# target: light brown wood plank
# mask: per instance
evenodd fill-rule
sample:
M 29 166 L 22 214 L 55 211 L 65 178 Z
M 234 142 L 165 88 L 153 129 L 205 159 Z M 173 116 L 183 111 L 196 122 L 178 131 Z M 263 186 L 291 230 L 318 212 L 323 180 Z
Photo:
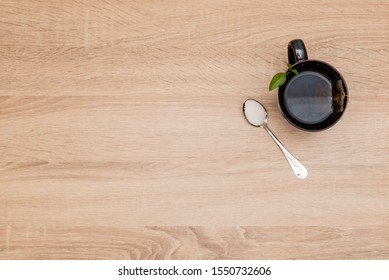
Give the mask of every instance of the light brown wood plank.
M 225 259 L 284 259 L 287 255 L 287 259 L 372 259 L 389 257 L 389 241 L 387 233 L 389 227 L 362 227 L 352 228 L 342 227 L 338 228 L 330 227 L 289 227 L 285 226 L 273 227 L 159 227 L 128 228 L 124 225 L 119 228 L 95 227 L 82 226 L 78 227 L 36 227 L 16 228 L 10 227 L 0 228 L 0 232 L 5 235 L 6 243 L 2 246 L 11 252 L 5 256 L 0 250 L 0 260 L 4 257 L 30 259 L 95 259 L 97 255 L 99 259 Z

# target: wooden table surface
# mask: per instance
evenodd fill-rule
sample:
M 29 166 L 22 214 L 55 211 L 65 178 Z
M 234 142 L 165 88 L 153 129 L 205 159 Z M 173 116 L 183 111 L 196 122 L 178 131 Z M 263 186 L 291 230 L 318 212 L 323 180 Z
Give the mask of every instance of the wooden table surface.
M 292 1 L 164 0 L 112 1 L 2 0 L 0 7 L 0 259 L 389 259 L 389 1 Z M 304 39 L 310 57 L 328 62 L 342 73 L 349 87 L 350 101 L 344 117 L 331 129 L 317 133 L 301 132 L 286 122 L 278 110 L 276 93 L 268 93 L 267 86 L 274 73 L 285 70 L 287 59 L 287 43 L 294 38 Z M 296 179 L 282 154 L 263 129 L 256 129 L 247 124 L 242 114 L 242 102 L 248 98 L 260 100 L 269 110 L 269 125 L 281 141 L 310 171 L 306 180 Z

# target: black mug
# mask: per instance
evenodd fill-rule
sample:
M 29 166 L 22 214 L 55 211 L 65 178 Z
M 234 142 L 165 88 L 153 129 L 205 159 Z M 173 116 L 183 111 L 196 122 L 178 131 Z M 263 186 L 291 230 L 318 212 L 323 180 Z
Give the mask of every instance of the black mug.
M 328 128 L 334 125 L 342 116 L 346 108 L 348 100 L 348 91 L 346 83 L 344 79 L 336 69 L 327 63 L 317 60 L 308 60 L 307 50 L 302 40 L 297 39 L 292 41 L 288 45 L 288 59 L 290 64 L 298 71 L 298 75 L 288 74 L 285 83 L 279 88 L 278 97 L 280 109 L 286 120 L 297 128 L 308 131 L 320 131 Z

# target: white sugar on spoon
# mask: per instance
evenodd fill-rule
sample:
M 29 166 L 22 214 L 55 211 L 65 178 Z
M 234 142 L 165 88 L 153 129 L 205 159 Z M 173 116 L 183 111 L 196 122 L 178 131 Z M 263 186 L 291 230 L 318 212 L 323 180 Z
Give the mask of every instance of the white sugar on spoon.
M 264 107 L 258 102 L 254 100 L 250 99 L 244 103 L 244 114 L 248 122 L 253 125 L 258 127 L 267 122 L 267 113 Z
M 250 124 L 256 127 L 263 127 L 269 134 L 281 150 L 289 163 L 293 171 L 298 178 L 302 179 L 306 178 L 308 174 L 307 170 L 304 165 L 303 165 L 289 152 L 287 150 L 272 132 L 268 127 L 267 123 L 268 115 L 266 110 L 262 104 L 257 101 L 252 99 L 249 99 L 244 102 L 243 107 L 243 112 L 246 119 Z

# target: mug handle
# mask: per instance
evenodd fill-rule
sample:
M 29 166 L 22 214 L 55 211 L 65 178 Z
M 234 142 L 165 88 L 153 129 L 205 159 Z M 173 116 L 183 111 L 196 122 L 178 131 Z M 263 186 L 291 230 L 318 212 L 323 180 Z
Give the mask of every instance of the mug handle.
M 306 49 L 304 43 L 301 39 L 297 39 L 290 41 L 288 45 L 288 60 L 291 65 L 293 65 L 303 60 L 308 60 L 307 50 Z

